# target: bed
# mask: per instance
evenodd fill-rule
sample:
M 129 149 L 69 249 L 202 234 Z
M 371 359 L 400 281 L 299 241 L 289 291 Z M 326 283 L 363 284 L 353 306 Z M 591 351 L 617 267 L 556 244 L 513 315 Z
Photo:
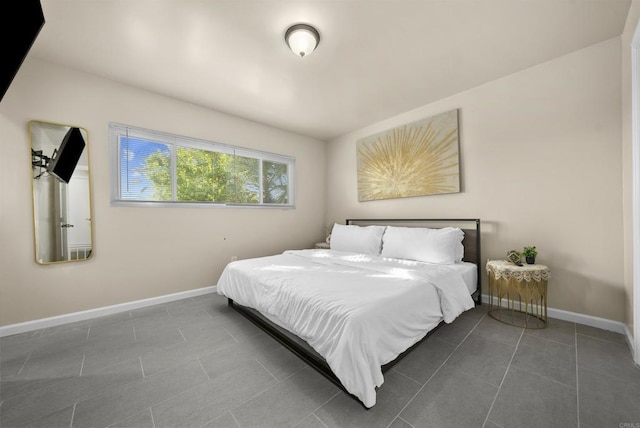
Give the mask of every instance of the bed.
M 367 409 L 375 406 L 377 389 L 384 383 L 383 374 L 442 324 L 452 322 L 463 312 L 480 303 L 480 219 L 348 219 L 344 225 L 334 224 L 330 249 L 289 250 L 277 255 L 236 261 L 228 264 L 222 272 L 217 288 L 218 293 L 227 297 L 229 305 L 260 327 L 362 404 Z

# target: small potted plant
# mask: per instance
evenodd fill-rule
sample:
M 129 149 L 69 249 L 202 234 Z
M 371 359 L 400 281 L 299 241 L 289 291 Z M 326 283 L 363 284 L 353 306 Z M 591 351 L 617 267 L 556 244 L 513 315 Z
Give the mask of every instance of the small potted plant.
M 523 250 L 522 254 L 525 258 L 527 264 L 535 264 L 535 260 L 537 255 L 537 251 L 535 246 L 525 246 Z

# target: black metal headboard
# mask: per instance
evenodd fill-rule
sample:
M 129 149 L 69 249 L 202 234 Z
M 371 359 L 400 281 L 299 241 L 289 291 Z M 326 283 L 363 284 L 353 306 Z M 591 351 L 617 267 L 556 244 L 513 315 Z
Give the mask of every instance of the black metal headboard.
M 464 247 L 464 256 L 463 261 L 476 264 L 477 270 L 477 287 L 476 292 L 472 295 L 477 305 L 481 305 L 481 246 L 480 219 L 346 219 L 346 225 L 352 225 L 356 224 L 363 225 L 388 225 L 392 224 L 397 226 L 412 227 L 432 227 L 436 228 L 449 227 L 458 227 L 464 231 L 464 237 L 462 243 Z

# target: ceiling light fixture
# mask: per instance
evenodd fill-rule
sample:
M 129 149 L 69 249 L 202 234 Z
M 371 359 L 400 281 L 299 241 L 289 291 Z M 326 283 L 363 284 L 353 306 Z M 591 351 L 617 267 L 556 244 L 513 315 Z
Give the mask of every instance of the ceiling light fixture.
M 318 45 L 320 40 L 320 36 L 317 30 L 313 27 L 306 24 L 295 24 L 287 29 L 285 33 L 285 40 L 290 49 L 298 56 L 303 57 L 313 52 Z

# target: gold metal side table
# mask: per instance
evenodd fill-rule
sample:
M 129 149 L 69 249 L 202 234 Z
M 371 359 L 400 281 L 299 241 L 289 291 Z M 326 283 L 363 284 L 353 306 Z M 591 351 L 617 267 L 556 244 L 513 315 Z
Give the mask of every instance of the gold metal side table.
M 486 266 L 489 283 L 489 315 L 499 321 L 521 327 L 534 329 L 547 328 L 547 289 L 550 271 L 547 266 L 538 264 L 518 266 L 505 260 L 489 260 Z

